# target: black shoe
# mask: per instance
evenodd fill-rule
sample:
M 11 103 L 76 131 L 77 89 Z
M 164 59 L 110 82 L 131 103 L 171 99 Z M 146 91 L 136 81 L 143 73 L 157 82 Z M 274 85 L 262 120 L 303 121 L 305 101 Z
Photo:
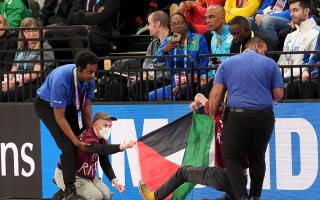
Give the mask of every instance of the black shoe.
M 54 195 L 51 199 L 52 200 L 63 200 L 64 196 L 64 193 L 60 188 Z
M 260 197 L 255 196 L 251 196 L 249 200 L 260 200 Z

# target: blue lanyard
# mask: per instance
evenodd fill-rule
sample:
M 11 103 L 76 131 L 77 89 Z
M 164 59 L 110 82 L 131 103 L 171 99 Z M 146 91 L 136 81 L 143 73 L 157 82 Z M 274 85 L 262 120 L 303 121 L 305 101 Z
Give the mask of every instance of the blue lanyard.
M 80 105 L 79 94 L 78 87 L 77 72 L 77 68 L 74 68 L 73 73 L 73 77 L 75 89 L 76 106 L 77 111 L 81 110 L 80 109 Z M 84 106 L 86 95 L 86 90 L 84 90 L 83 100 L 82 105 L 82 109 Z
M 188 52 L 187 53 L 188 44 L 188 40 L 186 37 L 186 40 L 184 42 L 184 55 L 189 55 L 187 54 Z M 187 66 L 187 57 L 184 57 L 184 67 L 186 70 Z M 177 57 L 174 57 L 174 68 L 177 68 Z M 177 55 L 177 48 L 175 48 L 174 51 L 174 55 Z

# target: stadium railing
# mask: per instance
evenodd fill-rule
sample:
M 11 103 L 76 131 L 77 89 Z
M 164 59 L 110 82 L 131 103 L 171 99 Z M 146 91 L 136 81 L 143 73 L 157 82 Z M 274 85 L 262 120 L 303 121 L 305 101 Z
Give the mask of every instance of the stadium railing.
M 169 101 L 192 100 L 194 95 L 198 92 L 202 92 L 202 87 L 213 82 L 213 76 L 219 65 L 216 63 L 212 63 L 212 58 L 219 56 L 231 56 L 236 54 L 205 54 L 198 57 L 198 64 L 201 58 L 207 57 L 211 60 L 211 64 L 204 68 L 199 66 L 194 67 L 194 62 L 190 55 L 166 56 L 112 56 L 100 57 L 99 68 L 97 74 L 95 96 L 95 101 L 133 101 L 130 97 L 130 87 L 135 81 L 139 85 L 138 98 L 133 100 L 136 101 L 148 101 L 148 93 L 152 91 L 142 80 L 153 82 L 154 86 L 158 85 L 163 95 L 164 91 L 164 87 L 169 85 L 170 89 L 170 97 L 166 99 Z M 63 54 L 66 52 L 76 52 L 82 49 L 90 46 L 86 27 L 82 26 L 50 27 L 41 28 L 40 37 L 41 41 L 41 48 L 37 51 L 41 52 L 40 61 L 16 61 L 16 63 L 22 62 L 40 62 L 43 70 L 40 72 L 29 71 L 19 72 L 10 72 L 0 75 L 2 81 L 12 73 L 15 81 L 18 76 L 26 74 L 30 76 L 34 73 L 37 77 L 34 81 L 14 87 L 10 93 L 1 92 L 0 97 L 0 101 L 7 101 L 11 102 L 20 101 L 32 101 L 35 95 L 35 91 L 41 84 L 51 69 L 44 69 L 44 63 L 49 62 L 54 62 L 55 64 L 52 69 L 65 63 L 73 63 L 72 55 L 69 55 L 66 59 L 58 57 L 53 60 L 44 60 L 43 55 L 44 51 L 53 51 L 56 55 L 59 51 Z M 71 38 L 61 37 L 44 37 L 44 33 L 57 30 L 63 32 L 65 27 L 68 30 L 79 29 L 85 33 L 75 36 L 71 39 L 81 40 L 85 46 L 81 48 L 64 47 L 57 45 L 50 49 L 43 49 L 43 41 L 46 40 L 50 43 L 50 41 L 59 41 L 63 44 Z M 167 59 L 171 59 L 174 57 L 186 57 L 191 63 L 191 68 L 186 69 L 182 68 L 170 69 L 166 68 L 156 69 L 142 69 L 142 64 L 145 59 L 156 59 L 160 57 Z M 301 76 L 303 67 L 320 67 L 319 64 L 308 65 L 307 63 L 302 65 L 281 65 L 280 68 L 291 68 L 291 76 L 289 81 L 298 80 L 302 83 Z M 161 74 L 163 78 L 166 73 L 172 78 L 176 74 L 180 88 L 177 92 L 172 93 L 176 85 L 172 79 L 166 82 L 164 78 L 158 80 L 150 78 L 150 74 Z M 135 60 L 139 67 L 133 67 L 130 63 L 126 66 L 118 68 L 115 64 L 118 60 L 120 62 L 124 60 Z M 279 51 L 275 52 L 268 52 L 268 54 L 292 54 L 319 53 L 320 51 L 314 51 L 284 52 Z M 187 77 L 186 82 L 183 86 L 187 88 L 185 91 L 187 91 L 186 97 L 182 98 L 181 80 L 184 75 Z M 300 72 L 300 77 L 293 77 L 293 68 L 299 68 Z M 160 96 L 155 93 L 155 100 L 164 100 L 164 96 Z M 10 52 L 10 50 L 1 50 L 0 53 L 5 52 Z M 19 27 L 15 30 L 21 30 Z M 27 29 L 35 29 L 33 28 L 24 28 Z

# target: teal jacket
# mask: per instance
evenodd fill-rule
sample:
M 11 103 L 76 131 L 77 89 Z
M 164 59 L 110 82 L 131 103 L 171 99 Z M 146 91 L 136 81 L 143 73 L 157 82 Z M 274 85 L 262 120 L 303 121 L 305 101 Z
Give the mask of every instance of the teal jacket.
M 229 26 L 228 25 L 224 25 L 222 28 L 222 31 L 220 36 L 214 31 L 211 32 L 213 36 L 212 35 L 211 44 L 211 53 L 214 54 L 219 54 L 230 53 L 230 48 L 233 38 L 229 30 Z M 224 61 L 227 58 L 229 57 L 226 56 L 219 56 L 217 57 L 220 61 Z
M 220 36 L 214 31 L 211 32 L 213 36 L 212 35 L 211 44 L 211 54 L 225 54 L 230 53 L 230 48 L 233 40 L 233 36 L 231 34 L 229 30 L 229 25 L 224 25 Z M 218 60 L 221 62 L 228 58 L 228 56 L 217 56 Z M 213 77 L 215 73 L 215 70 L 211 70 L 208 74 L 208 77 Z M 209 65 L 212 64 L 211 62 Z
M 23 19 L 30 16 L 30 12 L 29 11 L 25 5 L 22 0 L 0 0 L 0 14 L 4 16 L 8 24 L 9 28 L 13 28 L 20 27 L 20 24 Z

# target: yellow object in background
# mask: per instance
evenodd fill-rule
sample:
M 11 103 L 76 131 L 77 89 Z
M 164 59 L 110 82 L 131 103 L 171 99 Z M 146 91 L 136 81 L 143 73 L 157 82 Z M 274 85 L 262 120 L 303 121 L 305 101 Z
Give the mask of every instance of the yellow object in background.
M 225 18 L 227 23 L 231 21 L 235 16 L 242 16 L 248 18 L 248 17 L 252 17 L 253 15 L 259 7 L 262 1 L 263 0 L 226 0 L 225 5 L 226 16 Z

